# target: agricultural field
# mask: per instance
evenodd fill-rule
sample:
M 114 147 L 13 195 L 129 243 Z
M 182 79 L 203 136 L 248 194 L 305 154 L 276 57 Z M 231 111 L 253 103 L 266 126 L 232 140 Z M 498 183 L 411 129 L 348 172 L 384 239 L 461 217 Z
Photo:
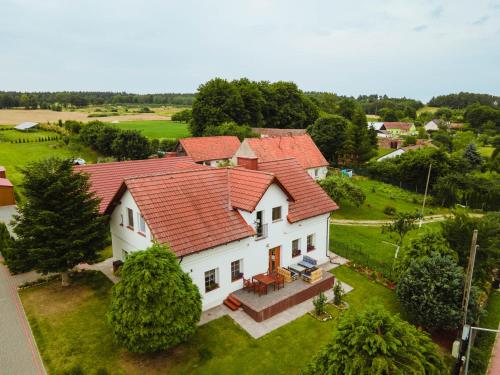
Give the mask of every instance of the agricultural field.
M 417 110 L 417 115 L 423 112 L 429 112 L 433 113 L 437 111 L 440 108 L 438 107 L 425 106 Z
M 491 158 L 492 155 L 495 149 L 494 147 L 489 147 L 483 146 L 485 147 L 478 147 L 478 151 L 482 157 L 487 158 Z
M 16 187 L 22 182 L 21 169 L 31 162 L 50 157 L 75 158 L 82 158 L 89 162 L 96 162 L 99 155 L 95 152 L 77 143 L 71 142 L 67 145 L 60 140 L 55 140 L 39 142 L 34 142 L 40 138 L 51 137 L 60 137 L 57 133 L 42 131 L 38 131 L 23 133 L 13 130 L 4 130 L 0 132 L 0 165 L 6 167 L 8 177 Z M 11 143 L 11 141 L 17 141 L 21 138 L 32 141 L 28 143 Z
M 72 120 L 87 122 L 95 120 L 106 122 L 135 120 L 139 121 L 162 120 L 170 120 L 170 115 L 184 108 L 171 107 L 159 108 L 151 108 L 152 113 L 135 113 L 130 110 L 129 112 L 123 111 L 119 111 L 115 113 L 104 112 L 106 109 L 104 108 L 102 112 L 91 112 L 96 108 L 88 108 L 76 109 L 73 111 L 57 111 L 37 109 L 38 110 L 14 109 L 0 109 L 0 124 L 15 125 L 26 121 L 30 121 L 42 123 Z M 104 114 L 107 116 L 99 117 L 89 117 L 91 113 Z
M 161 121 L 124 121 L 114 125 L 124 130 L 139 130 L 145 136 L 149 138 L 163 139 L 164 138 L 177 139 L 191 136 L 190 135 L 188 124 L 169 120 L 165 120 Z
M 333 218 L 338 219 L 369 220 L 387 220 L 392 218 L 383 212 L 386 207 L 394 207 L 397 212 L 420 211 L 423 199 L 423 195 L 411 192 L 395 186 L 363 177 L 357 176 L 352 179 L 355 184 L 361 188 L 366 195 L 366 199 L 362 206 L 357 207 L 350 202 L 339 202 L 340 209 L 333 213 Z M 429 200 L 427 200 L 426 207 L 424 215 L 444 214 L 449 213 L 448 209 L 440 207 L 433 207 L 429 205 Z

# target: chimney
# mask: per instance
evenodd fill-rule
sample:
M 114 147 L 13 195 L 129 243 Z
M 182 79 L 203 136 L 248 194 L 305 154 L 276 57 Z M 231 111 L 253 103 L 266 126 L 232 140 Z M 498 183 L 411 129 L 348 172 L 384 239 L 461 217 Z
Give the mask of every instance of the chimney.
M 6 169 L 2 166 L 0 166 L 0 178 L 6 178 Z
M 237 159 L 237 165 L 251 170 L 257 170 L 258 168 L 258 158 L 254 157 L 244 157 L 238 156 Z

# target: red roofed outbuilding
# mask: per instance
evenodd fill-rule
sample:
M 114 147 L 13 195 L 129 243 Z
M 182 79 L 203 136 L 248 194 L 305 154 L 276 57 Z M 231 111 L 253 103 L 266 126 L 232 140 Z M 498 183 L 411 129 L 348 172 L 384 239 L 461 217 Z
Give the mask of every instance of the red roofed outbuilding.
M 214 136 L 210 137 L 193 137 L 180 139 L 177 148 L 177 154 L 180 156 L 188 156 L 192 158 L 195 163 L 201 163 L 205 165 L 216 167 L 219 163 L 229 161 L 233 156 L 240 145 L 239 139 L 235 136 Z
M 315 180 L 326 178 L 327 168 L 329 164 L 310 136 L 307 134 L 297 135 L 272 137 L 258 138 L 246 138 L 236 152 L 233 158 L 233 162 L 236 162 L 238 157 L 256 157 L 260 163 L 284 159 L 292 157 L 296 159 L 302 167 Z
M 0 206 L 10 206 L 16 204 L 13 184 L 7 179 L 6 172 L 5 168 L 0 166 Z

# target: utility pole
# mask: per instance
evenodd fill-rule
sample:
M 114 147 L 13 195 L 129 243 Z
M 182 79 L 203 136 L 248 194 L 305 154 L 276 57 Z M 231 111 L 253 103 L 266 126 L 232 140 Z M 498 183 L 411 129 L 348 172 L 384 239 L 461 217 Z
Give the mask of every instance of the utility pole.
M 478 230 L 476 228 L 473 233 L 468 264 L 463 296 L 462 307 L 464 313 L 463 320 L 463 325 L 467 324 L 467 317 L 469 300 L 470 296 L 470 292 L 472 284 L 472 279 L 475 260 L 477 247 L 476 243 L 477 243 Z
M 419 228 L 421 228 L 423 221 L 425 204 L 427 195 L 431 172 L 432 162 L 430 162 L 429 167 L 427 179 L 424 196 L 422 208 L 421 213 L 421 217 L 419 223 Z

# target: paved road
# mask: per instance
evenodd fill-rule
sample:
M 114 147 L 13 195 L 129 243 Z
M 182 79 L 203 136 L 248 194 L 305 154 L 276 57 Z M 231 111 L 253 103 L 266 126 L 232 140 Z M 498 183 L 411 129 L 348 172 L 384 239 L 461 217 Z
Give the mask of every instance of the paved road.
M 6 267 L 1 263 L 2 259 L 0 255 L 0 375 L 44 375 L 45 371 L 21 303 L 17 291 L 14 279 L 10 275 Z
M 335 219 L 333 218 L 329 220 L 333 224 L 340 225 L 363 226 L 381 226 L 392 222 L 392 220 L 363 220 L 341 219 Z M 430 215 L 424 217 L 423 224 L 435 222 L 443 221 L 453 216 L 450 214 L 448 215 Z M 484 216 L 481 214 L 468 214 L 474 217 L 479 217 Z

